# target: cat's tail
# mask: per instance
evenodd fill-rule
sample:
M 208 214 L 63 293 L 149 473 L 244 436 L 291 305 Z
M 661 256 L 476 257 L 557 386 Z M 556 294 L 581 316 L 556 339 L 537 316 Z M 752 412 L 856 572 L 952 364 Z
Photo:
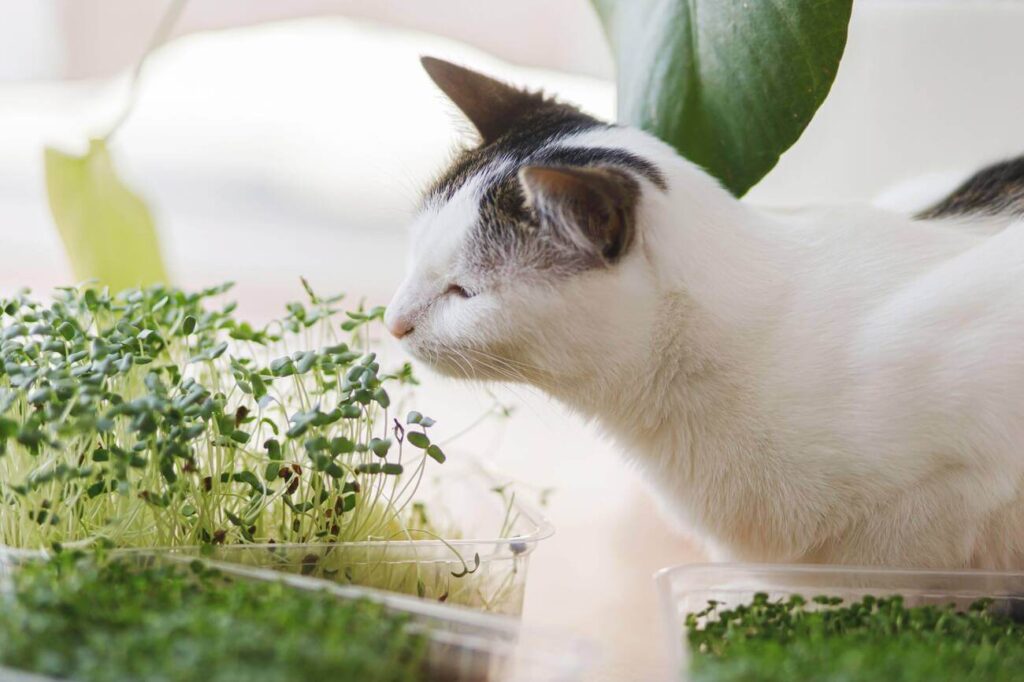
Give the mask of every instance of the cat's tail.
M 1024 156 L 987 166 L 975 173 L 962 182 L 947 195 L 929 207 L 917 213 L 915 217 L 922 220 L 952 218 L 1005 216 L 1015 218 L 1024 216 Z

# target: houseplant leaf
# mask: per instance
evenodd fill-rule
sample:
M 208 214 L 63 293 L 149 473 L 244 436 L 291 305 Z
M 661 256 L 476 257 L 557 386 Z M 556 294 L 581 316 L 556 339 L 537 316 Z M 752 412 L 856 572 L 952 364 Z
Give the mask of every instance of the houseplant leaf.
M 734 194 L 740 197 L 776 164 L 780 155 L 797 140 L 830 90 L 845 46 L 853 0 L 593 0 L 615 53 L 618 70 L 619 120 L 653 133 L 720 180 Z
M 44 153 L 46 182 L 51 212 L 70 260 L 75 277 L 81 280 L 92 279 L 115 290 L 166 282 L 167 277 L 152 216 L 145 202 L 124 185 L 117 175 L 107 148 L 103 140 L 92 140 L 85 156 L 75 156 L 48 147 Z

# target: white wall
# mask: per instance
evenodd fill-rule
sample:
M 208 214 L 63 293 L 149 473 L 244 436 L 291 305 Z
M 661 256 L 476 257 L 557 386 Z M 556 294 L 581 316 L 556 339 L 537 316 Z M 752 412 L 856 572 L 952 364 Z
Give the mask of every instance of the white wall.
M 59 11 L 55 0 L 0 0 L 0 81 L 27 80 L 53 77 L 63 71 L 65 64 L 65 47 L 59 21 Z
M 869 199 L 895 182 L 924 173 L 971 168 L 1024 151 L 1024 76 L 1024 3 L 1019 0 L 856 0 L 846 53 L 831 94 L 799 143 L 784 155 L 778 167 L 750 195 L 751 201 L 778 204 Z M 519 66 L 537 66 L 611 79 L 614 70 L 604 36 L 588 0 L 255 0 L 190 0 L 179 27 L 179 33 L 251 24 L 297 16 L 341 14 L 452 37 Z M 77 77 L 111 74 L 131 64 L 142 51 L 169 0 L 0 0 L 0 78 Z M 371 61 L 336 64 L 340 75 L 354 67 L 370 73 L 380 65 Z
M 608 76 L 613 68 L 600 26 L 587 0 L 287 0 L 189 0 L 175 35 L 210 29 L 233 27 L 297 17 L 338 15 L 359 18 L 454 38 L 489 51 L 496 56 L 527 66 L 540 66 L 584 74 Z M 31 77 L 76 78 L 109 75 L 133 63 L 145 48 L 169 0 L 0 0 L 0 64 L 7 64 L 7 69 L 0 72 L 0 80 Z M 5 32 L 38 50 L 66 52 L 66 60 L 38 60 L 5 40 Z
M 850 28 L 848 46 L 831 93 L 805 133 L 767 178 L 749 194 L 750 200 L 781 204 L 862 200 L 870 198 L 893 183 L 920 174 L 971 169 L 1002 158 L 1024 154 L 1024 3 L 1017 0 L 856 0 Z

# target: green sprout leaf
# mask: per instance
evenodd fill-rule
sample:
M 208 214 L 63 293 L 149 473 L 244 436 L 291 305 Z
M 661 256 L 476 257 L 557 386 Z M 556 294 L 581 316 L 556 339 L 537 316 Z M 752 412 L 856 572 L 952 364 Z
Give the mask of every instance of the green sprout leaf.
M 83 280 L 94 280 L 115 290 L 168 281 L 153 219 L 145 202 L 124 185 L 118 177 L 105 142 L 93 139 L 85 156 L 75 156 L 48 147 L 44 153 L 46 182 L 50 208 L 76 278 Z
M 11 419 L 0 417 L 0 439 L 5 439 L 13 437 L 18 433 L 18 423 Z
M 429 437 L 425 433 L 413 431 L 407 433 L 406 438 L 409 443 L 414 446 L 421 449 L 426 449 L 431 445 Z
M 760 0 L 756 2 L 725 2 L 721 0 L 592 0 L 614 50 L 618 69 L 619 121 L 640 127 L 674 146 L 681 154 L 709 172 L 736 196 L 741 196 L 775 166 L 781 154 L 797 140 L 829 92 L 845 47 L 853 0 Z
M 438 445 L 434 444 L 430 444 L 426 450 L 426 454 L 439 463 L 444 463 L 446 459 L 446 455 Z
M 369 449 L 377 456 L 383 458 L 387 456 L 391 443 L 390 439 L 386 439 L 372 438 L 369 443 Z

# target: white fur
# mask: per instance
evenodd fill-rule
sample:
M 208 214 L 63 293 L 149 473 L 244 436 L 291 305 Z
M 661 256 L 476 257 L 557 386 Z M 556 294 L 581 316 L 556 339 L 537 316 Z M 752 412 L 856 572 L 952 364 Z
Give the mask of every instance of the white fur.
M 450 273 L 456 260 L 460 246 L 475 221 L 481 178 L 474 178 L 456 192 L 452 199 L 440 205 L 434 204 L 428 205 L 414 223 L 412 231 L 412 240 L 408 263 L 409 274 L 388 308 L 388 327 L 394 332 L 403 332 L 421 318 L 423 311 L 432 306 L 435 300 L 443 294 L 449 282 Z
M 514 378 L 534 383 L 611 433 L 644 471 L 666 506 L 707 541 L 716 558 L 913 566 L 1024 568 L 1024 224 L 1012 224 L 993 236 L 978 235 L 952 224 L 921 222 L 891 211 L 860 205 L 767 211 L 734 200 L 709 177 L 656 139 L 634 129 L 616 128 L 588 131 L 560 144 L 625 148 L 657 165 L 669 181 L 666 193 L 644 182 L 636 242 L 621 262 L 550 284 L 510 273 L 500 285 L 465 300 L 442 296 L 442 284 L 459 274 L 455 248 L 414 250 L 412 271 L 389 308 L 389 322 L 410 315 L 417 331 L 404 339 L 411 352 L 435 362 L 437 348 L 459 347 L 459 370 L 480 378 Z M 419 236 L 448 231 L 451 240 L 475 208 L 479 186 L 469 186 L 449 206 L 423 216 L 414 229 Z

